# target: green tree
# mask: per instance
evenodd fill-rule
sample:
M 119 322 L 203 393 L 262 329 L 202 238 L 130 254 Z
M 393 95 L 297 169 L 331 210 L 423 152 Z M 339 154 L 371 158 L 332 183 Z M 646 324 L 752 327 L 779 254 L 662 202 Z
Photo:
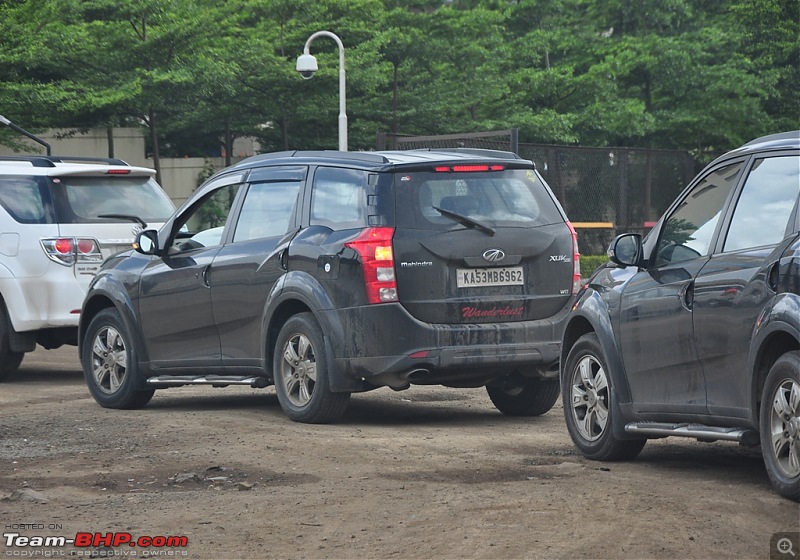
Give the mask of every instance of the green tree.
M 230 157 L 234 137 L 257 136 L 264 151 L 336 147 L 338 103 L 338 50 L 333 42 L 322 37 L 311 46 L 320 68 L 314 79 L 304 81 L 293 68 L 307 38 L 317 30 L 333 31 L 345 42 L 350 149 L 373 148 L 376 133 L 434 134 L 518 127 L 522 141 L 718 150 L 729 148 L 758 135 L 797 127 L 800 117 L 800 59 L 798 6 L 796 0 L 585 0 L 317 0 L 22 0 L 0 3 L 0 112 L 26 128 L 85 128 L 136 124 L 146 127 L 156 169 L 161 155 L 213 155 L 221 149 Z M 0 143 L 13 140 L 8 130 L 0 130 Z

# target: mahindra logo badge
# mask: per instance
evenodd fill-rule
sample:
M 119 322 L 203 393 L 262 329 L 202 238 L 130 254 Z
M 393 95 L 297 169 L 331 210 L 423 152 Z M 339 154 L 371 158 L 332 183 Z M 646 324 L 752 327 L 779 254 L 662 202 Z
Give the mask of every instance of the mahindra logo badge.
M 134 225 L 131 230 L 132 234 L 135 236 L 139 234 L 144 229 L 139 225 Z
M 500 249 L 487 249 L 482 255 L 483 259 L 489 262 L 497 262 L 503 260 L 506 256 L 504 252 Z

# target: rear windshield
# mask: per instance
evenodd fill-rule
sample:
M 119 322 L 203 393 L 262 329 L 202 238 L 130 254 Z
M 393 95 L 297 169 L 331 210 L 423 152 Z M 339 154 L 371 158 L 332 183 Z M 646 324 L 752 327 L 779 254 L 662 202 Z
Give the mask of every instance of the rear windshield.
M 76 223 L 109 222 L 108 218 L 99 217 L 111 214 L 121 214 L 138 217 L 147 223 L 164 222 L 174 213 L 174 205 L 156 182 L 151 177 L 71 177 L 52 178 L 53 191 L 56 202 L 56 212 L 61 223 Z
M 460 215 L 492 227 L 532 227 L 563 222 L 562 216 L 548 189 L 533 170 L 522 169 L 491 172 L 424 172 L 396 173 L 395 179 L 396 214 L 398 226 L 411 228 L 444 230 L 453 228 L 454 219 L 440 210 Z

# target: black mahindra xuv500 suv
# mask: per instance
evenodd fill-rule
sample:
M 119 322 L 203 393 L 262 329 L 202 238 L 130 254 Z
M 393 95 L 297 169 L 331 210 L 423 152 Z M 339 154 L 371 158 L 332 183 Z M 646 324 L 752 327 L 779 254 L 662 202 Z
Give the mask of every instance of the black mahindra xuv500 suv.
M 536 415 L 549 411 L 560 393 L 557 371 L 562 324 L 580 281 L 576 236 L 554 196 L 531 162 L 506 152 L 458 149 L 373 152 L 283 152 L 252 157 L 211 177 L 159 231 L 147 230 L 138 235 L 135 249 L 111 258 L 95 278 L 82 308 L 80 331 L 81 356 L 88 386 L 99 404 L 117 409 L 144 406 L 157 388 L 194 384 L 274 386 L 283 409 L 292 420 L 317 423 L 334 421 L 343 413 L 351 393 L 386 386 L 401 390 L 417 383 L 463 387 L 486 386 L 494 405 L 505 414 Z

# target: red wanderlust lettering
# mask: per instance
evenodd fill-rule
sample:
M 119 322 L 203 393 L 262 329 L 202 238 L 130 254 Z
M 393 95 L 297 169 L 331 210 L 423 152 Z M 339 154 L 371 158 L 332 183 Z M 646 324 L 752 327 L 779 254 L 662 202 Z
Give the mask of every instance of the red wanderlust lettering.
M 514 307 L 508 305 L 503 308 L 496 306 L 490 309 L 480 309 L 476 307 L 466 306 L 461 309 L 463 319 L 464 318 L 487 318 L 510 317 L 514 317 L 521 316 L 524 311 L 524 306 Z

